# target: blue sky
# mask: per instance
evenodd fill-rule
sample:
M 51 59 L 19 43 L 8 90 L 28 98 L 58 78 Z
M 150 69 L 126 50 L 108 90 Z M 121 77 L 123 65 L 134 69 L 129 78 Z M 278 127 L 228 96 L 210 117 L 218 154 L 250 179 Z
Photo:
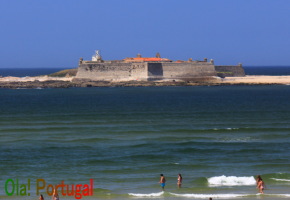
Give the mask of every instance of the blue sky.
M 246 66 L 290 65 L 290 0 L 284 0 L 152 0 L 6 0 L 0 0 L 0 53 L 1 57 L 0 68 L 72 68 L 76 67 L 80 56 L 89 61 L 95 50 L 99 49 L 104 60 L 121 59 L 128 57 L 135 57 L 138 52 L 144 57 L 155 56 L 157 51 L 163 57 L 175 60 L 186 60 L 191 57 L 193 60 L 214 59 L 216 64 L 224 64 L 228 65 L 242 63 Z

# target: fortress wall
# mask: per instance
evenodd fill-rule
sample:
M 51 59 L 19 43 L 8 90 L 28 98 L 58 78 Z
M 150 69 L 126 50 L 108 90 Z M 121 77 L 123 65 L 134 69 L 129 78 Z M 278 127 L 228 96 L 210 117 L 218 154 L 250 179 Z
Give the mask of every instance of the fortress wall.
M 148 75 L 147 70 L 148 72 L 148 63 L 132 63 L 131 65 L 131 69 L 130 76 L 132 79 L 133 80 L 147 80 Z
M 79 65 L 78 71 L 76 77 L 76 78 L 81 79 L 89 79 L 98 81 L 102 80 L 106 81 L 119 80 L 117 81 L 139 80 L 147 80 L 148 75 L 147 70 L 148 68 L 147 63 L 121 63 L 115 62 L 95 63 L 91 63 L 87 62 Z
M 233 66 L 215 66 L 211 63 L 207 62 L 185 62 L 181 63 L 171 62 L 138 62 L 134 63 L 116 62 L 99 62 L 85 61 L 80 63 L 76 77 L 78 79 L 90 79 L 96 81 L 118 81 L 141 80 L 151 80 L 174 79 L 193 79 L 197 77 L 216 76 L 224 77 L 235 76 L 245 76 L 245 72 L 241 65 Z
M 131 64 L 125 63 L 100 63 L 88 64 L 84 63 L 86 64 L 80 64 L 78 70 L 76 77 L 77 78 L 83 79 L 100 80 L 104 80 L 108 81 L 115 80 L 127 80 L 131 78 L 130 74 L 131 72 Z
M 205 62 L 202 62 L 198 63 L 163 63 L 163 74 L 164 78 L 188 78 L 204 76 L 216 76 L 216 72 L 213 64 Z
M 235 66 L 215 66 L 215 70 L 217 71 L 217 75 L 221 77 L 241 77 L 245 76 L 245 72 L 242 66 L 243 65 L 237 65 Z
M 148 76 L 148 80 L 160 80 L 164 78 L 163 75 L 163 64 L 161 63 L 148 63 L 148 68 L 147 72 Z

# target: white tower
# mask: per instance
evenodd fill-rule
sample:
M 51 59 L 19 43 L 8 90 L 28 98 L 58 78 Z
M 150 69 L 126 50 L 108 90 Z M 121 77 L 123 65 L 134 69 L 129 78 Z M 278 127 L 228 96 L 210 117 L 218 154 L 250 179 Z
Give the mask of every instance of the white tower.
M 100 53 L 99 49 L 98 51 L 97 49 L 95 52 L 95 55 L 92 56 L 92 61 L 100 61 L 102 59 Z

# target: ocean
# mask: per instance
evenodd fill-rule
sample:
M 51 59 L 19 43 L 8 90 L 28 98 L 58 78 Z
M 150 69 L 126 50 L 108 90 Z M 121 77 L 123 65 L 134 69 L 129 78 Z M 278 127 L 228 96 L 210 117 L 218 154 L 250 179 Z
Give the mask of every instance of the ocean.
M 290 85 L 268 85 L 266 86 L 206 86 L 184 87 L 116 87 L 94 88 L 40 89 L 0 89 L 0 199 L 13 199 L 18 200 L 38 199 L 37 190 L 48 200 L 53 187 L 62 183 L 70 188 L 74 188 L 74 192 L 63 191 L 59 188 L 60 199 L 114 199 L 118 200 L 131 199 L 158 199 L 179 200 L 194 199 L 199 200 L 211 198 L 218 199 L 286 199 L 290 197 L 290 124 Z M 255 178 L 259 173 L 266 184 L 265 195 L 258 194 Z M 161 190 L 159 182 L 161 172 L 166 178 L 165 192 Z M 177 188 L 177 176 L 180 172 L 183 177 L 182 188 Z M 85 186 L 90 184 L 93 178 L 93 193 L 86 193 Z M 83 191 L 77 191 L 77 185 L 83 185 Z
M 3 76 L 3 77 L 10 76 L 20 77 L 33 76 L 47 75 L 50 74 L 63 70 L 65 70 L 65 68 L 0 68 L 0 77 Z

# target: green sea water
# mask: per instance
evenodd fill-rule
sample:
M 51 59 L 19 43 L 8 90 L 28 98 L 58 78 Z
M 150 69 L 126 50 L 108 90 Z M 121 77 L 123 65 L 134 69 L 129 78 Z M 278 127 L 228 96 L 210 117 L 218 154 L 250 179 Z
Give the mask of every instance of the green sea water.
M 94 180 L 94 192 L 92 196 L 82 196 L 82 199 L 206 199 L 210 197 L 221 199 L 286 199 L 290 197 L 289 189 L 290 185 L 290 86 L 266 86 L 156 87 L 98 88 L 38 89 L 0 90 L 0 199 L 37 199 L 36 186 L 38 178 L 45 180 L 47 186 L 60 184 L 63 180 L 67 185 L 89 184 L 90 178 Z M 257 194 L 255 178 L 259 173 L 267 185 L 264 195 Z M 26 189 L 27 195 L 17 195 L 16 179 L 19 183 L 19 187 L 27 184 L 30 178 L 30 185 Z M 163 193 L 158 181 L 161 173 L 168 179 Z M 179 190 L 176 185 L 178 172 L 183 175 L 183 184 Z M 13 186 L 11 181 L 7 185 L 7 180 L 11 180 L 15 183 L 15 191 L 10 198 L 6 193 L 12 193 Z M 50 199 L 45 188 L 40 191 L 46 199 Z M 75 196 L 63 196 L 60 192 L 60 199 L 75 199 Z

